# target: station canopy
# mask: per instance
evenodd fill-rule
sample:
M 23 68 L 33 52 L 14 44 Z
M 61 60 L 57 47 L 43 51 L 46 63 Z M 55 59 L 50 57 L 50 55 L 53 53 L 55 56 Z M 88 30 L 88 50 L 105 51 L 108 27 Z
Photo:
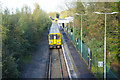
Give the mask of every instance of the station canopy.
M 63 19 L 58 19 L 57 22 L 60 23 L 66 23 L 73 22 L 74 18 L 71 16 L 69 17 L 67 17 Z
M 60 23 L 68 23 L 70 22 L 66 19 L 58 19 L 57 22 Z
M 70 16 L 68 17 L 65 18 L 65 19 L 70 22 L 73 22 L 74 18 L 75 17 Z

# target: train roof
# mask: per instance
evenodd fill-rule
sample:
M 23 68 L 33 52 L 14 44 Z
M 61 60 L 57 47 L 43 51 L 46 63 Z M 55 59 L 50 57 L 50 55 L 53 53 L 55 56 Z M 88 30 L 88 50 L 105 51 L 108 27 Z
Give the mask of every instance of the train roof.
M 50 33 L 60 33 L 59 29 L 56 23 L 52 23 L 50 30 Z

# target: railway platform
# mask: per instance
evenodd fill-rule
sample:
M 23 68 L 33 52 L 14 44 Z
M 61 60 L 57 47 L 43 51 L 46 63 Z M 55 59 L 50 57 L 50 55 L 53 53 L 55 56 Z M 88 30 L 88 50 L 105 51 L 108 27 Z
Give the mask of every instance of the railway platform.
M 71 41 L 67 35 L 64 31 L 61 31 L 62 37 L 62 41 L 63 45 L 62 43 L 63 51 L 64 53 L 66 58 L 68 61 L 67 60 L 68 70 L 69 68 L 68 73 L 71 78 L 76 78 L 80 79 L 84 78 L 89 79 L 87 78 L 94 80 L 92 79 L 96 79 L 95 78 L 93 74 L 90 70 L 86 63 L 85 62 L 81 57 L 81 56 Z

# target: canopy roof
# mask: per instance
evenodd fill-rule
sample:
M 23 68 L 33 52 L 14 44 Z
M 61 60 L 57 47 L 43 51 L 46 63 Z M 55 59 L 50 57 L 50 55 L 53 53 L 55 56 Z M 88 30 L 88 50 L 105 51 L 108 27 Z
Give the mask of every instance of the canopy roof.
M 70 22 L 66 19 L 58 19 L 57 22 L 60 23 L 68 23 Z

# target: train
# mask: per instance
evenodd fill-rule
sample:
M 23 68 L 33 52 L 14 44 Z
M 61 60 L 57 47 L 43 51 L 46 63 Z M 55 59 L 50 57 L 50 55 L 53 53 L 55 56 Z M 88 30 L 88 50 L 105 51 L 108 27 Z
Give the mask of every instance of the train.
M 48 34 L 49 48 L 61 48 L 61 34 L 59 30 L 59 28 L 57 24 L 58 23 L 52 23 L 51 27 L 50 28 L 49 34 Z

